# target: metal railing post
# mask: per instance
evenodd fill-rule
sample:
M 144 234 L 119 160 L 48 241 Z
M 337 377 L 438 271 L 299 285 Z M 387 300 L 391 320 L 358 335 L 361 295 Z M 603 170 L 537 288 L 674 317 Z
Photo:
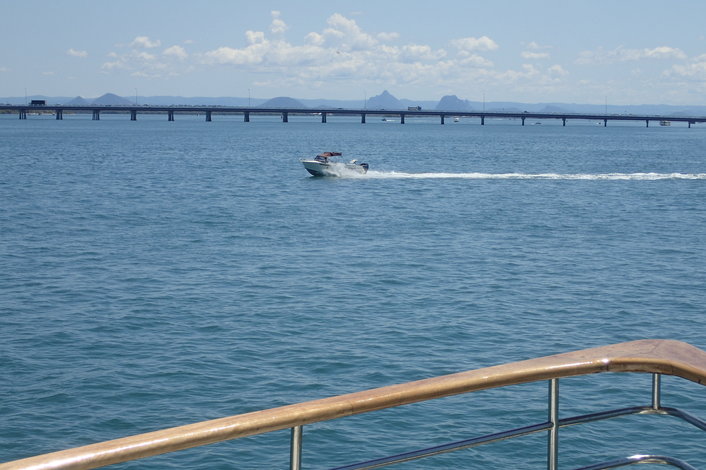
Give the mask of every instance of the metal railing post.
M 290 456 L 290 470 L 301 470 L 302 444 L 303 430 L 303 426 L 296 426 L 291 429 Z
M 659 410 L 661 407 L 661 374 L 657 373 L 652 373 L 652 408 L 655 410 Z
M 548 419 L 551 424 L 548 435 L 547 470 L 557 470 L 558 466 L 558 442 L 559 420 L 558 414 L 559 402 L 559 386 L 558 379 L 551 379 L 549 382 L 549 402 Z

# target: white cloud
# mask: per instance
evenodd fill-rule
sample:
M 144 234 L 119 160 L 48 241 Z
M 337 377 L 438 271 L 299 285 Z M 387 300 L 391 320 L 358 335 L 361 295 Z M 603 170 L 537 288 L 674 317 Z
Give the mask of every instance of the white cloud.
M 377 39 L 384 42 L 388 42 L 396 40 L 400 37 L 399 33 L 393 32 L 381 32 L 376 35 Z
M 103 63 L 100 70 L 109 71 L 123 69 L 126 67 L 122 60 L 115 60 L 117 61 L 112 61 Z
M 528 60 L 536 60 L 547 59 L 550 57 L 550 53 L 540 52 L 523 51 L 521 54 L 521 58 Z
M 264 33 L 262 32 L 252 31 L 249 30 L 245 32 L 246 36 L 246 37 L 249 44 L 253 44 L 264 43 L 266 42 Z
M 67 55 L 75 57 L 84 58 L 88 57 L 88 55 L 87 51 L 83 50 L 78 50 L 71 48 L 66 51 Z
M 184 48 L 178 45 L 174 45 L 164 50 L 163 54 L 167 56 L 172 56 L 181 60 L 185 60 L 188 56 L 188 54 Z
M 621 46 L 612 50 L 604 50 L 602 47 L 594 51 L 582 51 L 576 61 L 577 64 L 587 65 L 588 64 L 606 64 L 620 62 L 636 61 L 648 59 L 686 59 L 686 55 L 681 49 L 666 46 L 662 46 L 651 49 L 629 49 Z
M 535 41 L 531 41 L 528 43 L 526 43 L 525 47 L 527 50 L 531 50 L 535 51 L 538 50 L 542 50 L 553 49 L 553 46 L 546 45 L 542 45 L 538 43 Z
M 144 36 L 137 37 L 129 44 L 109 54 L 101 69 L 106 73 L 122 73 L 137 77 L 151 78 L 168 77 L 186 73 L 196 67 L 230 66 L 241 72 L 255 72 L 259 78 L 248 85 L 284 89 L 290 87 L 305 89 L 332 87 L 338 83 L 347 87 L 373 86 L 434 88 L 469 89 L 470 83 L 490 89 L 510 86 L 534 92 L 561 85 L 568 73 L 560 64 L 545 67 L 534 65 L 542 62 L 518 64 L 508 69 L 499 70 L 483 53 L 498 50 L 500 46 L 488 36 L 459 38 L 451 41 L 452 49 L 435 48 L 429 44 L 401 43 L 397 32 L 367 32 L 352 19 L 337 13 L 331 15 L 321 29 L 307 33 L 299 43 L 293 43 L 285 39 L 284 34 L 288 28 L 279 11 L 271 11 L 272 21 L 269 28 L 264 31 L 245 30 L 240 44 L 224 44 L 210 50 L 194 51 L 191 45 L 189 54 L 182 45 L 171 45 L 157 53 L 152 50 L 160 41 Z M 527 62 L 549 58 L 549 47 L 527 42 L 519 52 Z M 653 54 L 670 54 L 668 50 L 654 49 Z
M 479 37 L 481 38 L 469 37 L 456 39 L 450 42 L 460 50 L 468 52 L 473 51 L 491 51 L 499 48 L 498 44 L 490 38 L 486 36 Z
M 430 61 L 439 60 L 446 56 L 446 52 L 443 50 L 438 50 L 434 51 L 430 46 L 424 45 L 405 45 L 400 50 L 399 56 L 404 62 L 415 61 Z
M 493 63 L 472 51 L 484 51 L 497 49 L 498 45 L 491 39 L 485 36 L 478 38 L 461 38 L 456 44 L 460 51 L 455 57 L 450 57 L 446 50 L 434 48 L 425 44 L 412 44 L 394 45 L 387 42 L 399 39 L 399 34 L 394 32 L 372 33 L 363 30 L 354 20 L 337 13 L 330 16 L 324 29 L 306 34 L 302 45 L 295 45 L 281 38 L 271 37 L 260 31 L 249 31 L 245 32 L 246 44 L 241 47 L 226 45 L 192 56 L 205 65 L 228 65 L 260 72 L 268 71 L 277 74 L 277 78 L 263 78 L 259 83 L 263 85 L 276 86 L 295 85 L 309 88 L 329 84 L 333 81 L 351 80 L 356 83 L 405 84 L 419 84 L 438 83 L 450 80 L 464 80 L 471 74 L 481 74 L 483 68 L 493 68 Z
M 161 40 L 152 40 L 147 36 L 137 36 L 130 44 L 130 46 L 136 48 L 155 48 L 161 45 Z
M 545 51 L 548 49 L 552 49 L 552 46 L 541 45 L 534 41 L 525 44 L 524 45 L 525 50 L 520 53 L 520 55 L 523 59 L 530 60 L 541 60 L 550 58 L 550 53 Z
M 675 65 L 669 70 L 665 72 L 665 76 L 675 76 L 687 78 L 692 78 L 700 80 L 706 80 L 706 54 L 693 59 L 691 63 L 682 65 L 682 64 Z
M 557 64 L 554 65 L 548 68 L 548 71 L 551 76 L 560 77 L 566 76 L 570 73 L 564 69 L 561 65 Z
M 357 55 L 342 53 L 329 49 L 325 49 L 315 46 L 297 46 L 284 42 L 268 43 L 268 49 L 263 52 L 263 62 L 274 67 L 286 68 L 302 69 L 320 64 L 329 64 L 346 60 L 357 59 Z
M 377 40 L 372 36 L 362 31 L 354 20 L 346 18 L 338 13 L 334 13 L 327 21 L 330 27 L 324 31 L 324 35 L 327 39 L 338 43 L 338 47 L 344 50 L 364 50 L 372 48 L 377 44 Z
M 261 62 L 262 58 L 260 57 L 251 50 L 245 49 L 238 49 L 224 46 L 211 51 L 206 52 L 205 55 L 208 63 L 240 65 L 247 64 L 255 64 Z
M 494 64 L 487 59 L 479 55 L 475 54 L 465 54 L 456 62 L 461 66 L 468 66 L 480 68 L 492 68 Z
M 148 52 L 138 52 L 133 55 L 133 57 L 134 57 L 144 61 L 153 61 L 156 57 L 155 55 L 147 53 Z
M 522 69 L 523 69 L 526 76 L 535 76 L 539 74 L 540 72 L 535 65 L 531 64 L 522 64 Z
M 325 40 L 324 36 L 318 33 L 314 32 L 309 32 L 305 37 L 305 41 L 310 44 L 312 45 L 321 46 L 324 44 Z
M 203 62 L 209 64 L 226 64 L 242 66 L 260 64 L 273 67 L 291 66 L 308 67 L 327 63 L 331 71 L 348 68 L 340 65 L 362 60 L 364 55 L 373 60 L 380 55 L 382 46 L 370 35 L 362 31 L 355 21 L 334 13 L 327 21 L 329 27 L 322 32 L 311 32 L 305 35 L 305 45 L 294 45 L 282 39 L 268 39 L 263 31 L 249 31 L 245 32 L 247 45 L 241 48 L 223 46 L 202 54 Z M 412 47 L 404 51 L 407 57 L 426 57 L 433 53 L 423 47 Z M 273 12 L 278 19 L 279 13 Z M 398 50 L 395 56 L 401 56 Z M 353 58 L 350 54 L 356 54 Z
M 643 52 L 646 58 L 666 59 L 684 59 L 687 57 L 685 53 L 679 49 L 665 46 L 661 46 L 653 49 L 645 49 Z
M 150 78 L 161 78 L 179 75 L 193 71 L 193 65 L 184 63 L 190 56 L 182 46 L 174 45 L 163 50 L 161 54 L 149 52 L 143 49 L 157 47 L 162 42 L 143 36 L 135 39 L 130 45 L 131 49 L 121 52 L 113 51 L 107 54 L 108 60 L 102 64 L 101 71 L 105 73 L 114 73 L 123 72 L 128 73 L 132 76 Z M 119 47 L 126 48 L 125 44 Z
M 280 19 L 280 11 L 271 11 L 272 21 L 270 29 L 273 34 L 281 34 L 285 32 L 288 28 L 285 22 Z

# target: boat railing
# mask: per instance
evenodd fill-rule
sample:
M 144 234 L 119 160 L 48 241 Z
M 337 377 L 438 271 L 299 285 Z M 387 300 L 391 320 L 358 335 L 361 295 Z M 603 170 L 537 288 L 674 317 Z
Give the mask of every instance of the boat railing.
M 556 470 L 559 456 L 558 435 L 562 427 L 636 414 L 670 415 L 681 419 L 706 432 L 706 421 L 679 409 L 661 406 L 661 375 L 676 376 L 706 386 L 706 352 L 683 342 L 671 340 L 639 340 L 511 363 L 463 372 L 222 418 L 137 435 L 0 464 L 0 470 L 19 469 L 87 469 L 140 459 L 194 447 L 291 428 L 290 455 L 290 469 L 301 470 L 304 426 L 316 423 L 439 398 L 519 384 L 543 381 L 548 383 L 547 420 L 540 423 L 382 458 L 340 466 L 335 470 L 372 469 L 536 433 L 547 433 L 546 469 Z M 603 372 L 631 372 L 652 374 L 651 404 L 617 409 L 570 417 L 559 417 L 559 379 Z M 595 470 L 621 467 L 641 463 L 664 464 L 683 469 L 695 469 L 689 463 L 671 456 L 646 454 L 629 456 L 583 467 L 579 470 Z

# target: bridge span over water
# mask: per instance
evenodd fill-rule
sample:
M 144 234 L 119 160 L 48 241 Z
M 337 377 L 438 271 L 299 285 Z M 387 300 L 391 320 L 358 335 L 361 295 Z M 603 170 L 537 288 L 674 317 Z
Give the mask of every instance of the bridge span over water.
M 94 105 L 82 106 L 60 105 L 0 105 L 0 112 L 17 113 L 21 120 L 27 119 L 28 115 L 38 113 L 55 115 L 56 120 L 62 120 L 64 113 L 90 114 L 93 120 L 100 120 L 101 113 L 120 114 L 128 114 L 131 120 L 136 121 L 138 114 L 166 114 L 168 121 L 174 121 L 177 114 L 205 114 L 205 121 L 210 122 L 214 115 L 242 115 L 245 122 L 250 122 L 251 116 L 262 115 L 278 115 L 284 123 L 288 122 L 290 116 L 319 116 L 322 123 L 326 123 L 329 116 L 360 116 L 360 122 L 364 124 L 369 116 L 385 119 L 389 117 L 396 118 L 403 125 L 408 118 L 436 117 L 443 126 L 447 119 L 474 118 L 480 119 L 480 124 L 484 125 L 486 119 L 513 119 L 521 121 L 521 125 L 525 125 L 526 120 L 561 120 L 564 127 L 569 120 L 585 120 L 597 122 L 607 126 L 608 121 L 643 121 L 648 128 L 651 122 L 658 122 L 665 125 L 675 122 L 687 123 L 690 128 L 692 124 L 706 123 L 706 116 L 678 116 L 584 113 L 505 112 L 423 110 L 419 109 L 397 110 L 370 109 L 316 108 L 277 108 L 214 106 L 160 106 L 144 105 L 124 106 Z

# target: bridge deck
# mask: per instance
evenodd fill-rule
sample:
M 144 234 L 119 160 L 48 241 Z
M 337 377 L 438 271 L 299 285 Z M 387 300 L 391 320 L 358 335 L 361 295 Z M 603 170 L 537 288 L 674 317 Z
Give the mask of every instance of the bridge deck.
M 134 121 L 138 113 L 166 113 L 171 121 L 175 114 L 206 114 L 209 121 L 212 114 L 232 114 L 243 115 L 247 122 L 252 114 L 269 114 L 281 115 L 285 123 L 289 115 L 321 115 L 322 122 L 326 122 L 326 116 L 361 116 L 361 122 L 365 123 L 365 116 L 398 116 L 403 124 L 406 117 L 439 117 L 443 125 L 445 118 L 480 118 L 482 123 L 487 119 L 520 119 L 523 123 L 527 119 L 541 120 L 552 119 L 562 120 L 564 124 L 569 120 L 585 120 L 602 121 L 605 125 L 609 121 L 644 121 L 649 126 L 650 121 L 684 122 L 689 124 L 706 123 L 706 116 L 678 116 L 588 113 L 501 112 L 467 111 L 423 110 L 348 109 L 338 108 L 274 108 L 219 106 L 111 106 L 29 105 L 0 105 L 0 111 L 18 113 L 21 119 L 25 119 L 28 113 L 43 112 L 52 112 L 61 120 L 64 112 L 85 113 L 92 113 L 94 119 L 99 119 L 100 113 L 129 113 Z

